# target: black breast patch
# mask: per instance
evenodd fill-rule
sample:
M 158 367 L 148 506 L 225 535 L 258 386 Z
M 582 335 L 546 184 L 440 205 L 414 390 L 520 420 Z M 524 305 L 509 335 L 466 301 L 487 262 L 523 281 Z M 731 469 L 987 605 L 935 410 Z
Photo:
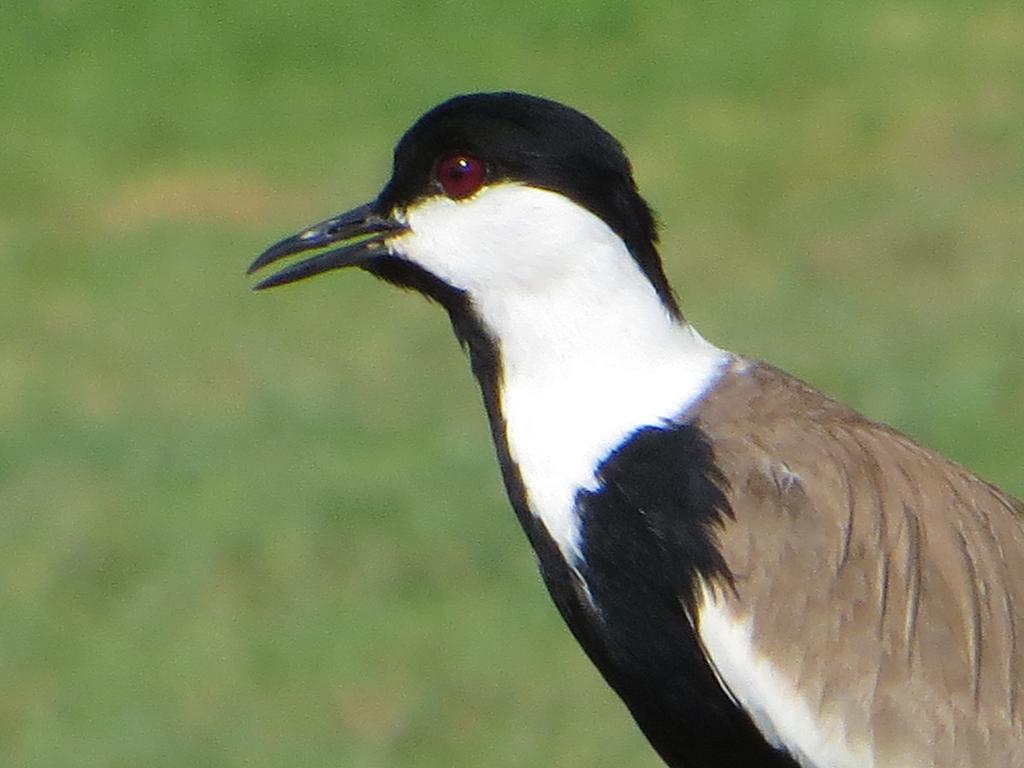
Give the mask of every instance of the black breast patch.
M 768 744 L 749 718 L 723 690 L 707 660 L 688 616 L 695 616 L 694 584 L 697 577 L 728 586 L 731 576 L 715 542 L 715 528 L 732 520 L 725 480 L 714 461 L 713 447 L 700 427 L 688 424 L 641 428 L 607 458 L 597 470 L 598 490 L 581 492 L 576 500 L 582 521 L 581 548 L 583 559 L 577 569 L 589 592 L 590 606 L 577 605 L 566 617 L 590 657 L 630 709 L 638 724 L 669 766 L 796 768 L 796 761 Z

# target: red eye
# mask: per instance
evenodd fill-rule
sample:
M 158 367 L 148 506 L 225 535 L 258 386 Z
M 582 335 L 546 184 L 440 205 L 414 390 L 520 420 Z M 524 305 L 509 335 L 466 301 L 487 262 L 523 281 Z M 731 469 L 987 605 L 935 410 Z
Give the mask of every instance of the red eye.
M 483 186 L 486 176 L 486 168 L 482 162 L 469 155 L 456 154 L 443 157 L 438 163 L 435 174 L 438 181 L 447 196 L 454 199 L 459 199 L 467 197 L 473 194 Z

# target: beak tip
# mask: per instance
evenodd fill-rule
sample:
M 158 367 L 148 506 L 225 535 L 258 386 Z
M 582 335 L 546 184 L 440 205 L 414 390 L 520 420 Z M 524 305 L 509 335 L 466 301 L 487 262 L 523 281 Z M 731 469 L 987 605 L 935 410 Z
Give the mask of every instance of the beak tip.
M 255 292 L 260 292 L 272 287 L 279 283 L 273 282 L 273 277 L 269 277 L 264 279 L 252 286 L 251 290 Z
M 252 275 L 266 266 L 296 251 L 294 245 L 295 237 L 288 237 L 263 251 L 258 257 L 251 262 L 246 271 L 246 275 Z

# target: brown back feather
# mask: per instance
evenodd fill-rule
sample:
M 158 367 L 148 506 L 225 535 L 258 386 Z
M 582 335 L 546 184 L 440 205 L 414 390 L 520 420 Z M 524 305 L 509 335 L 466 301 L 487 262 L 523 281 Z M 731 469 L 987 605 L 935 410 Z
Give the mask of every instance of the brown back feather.
M 801 690 L 813 710 L 841 718 L 851 739 L 873 744 L 881 765 L 1024 765 L 1022 674 L 1024 663 L 1024 504 L 891 428 L 870 421 L 779 370 L 763 364 L 737 363 L 697 411 L 696 420 L 711 438 L 735 516 L 719 533 L 723 555 L 734 576 L 734 589 L 723 591 L 729 611 L 753 621 L 757 649 Z

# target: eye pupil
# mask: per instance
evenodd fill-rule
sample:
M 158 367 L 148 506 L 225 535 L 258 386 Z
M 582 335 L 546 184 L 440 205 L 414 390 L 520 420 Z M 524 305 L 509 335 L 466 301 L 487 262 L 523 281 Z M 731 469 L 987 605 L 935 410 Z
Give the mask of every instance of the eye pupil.
M 476 192 L 483 186 L 486 176 L 486 168 L 482 162 L 471 156 L 463 154 L 445 156 L 439 161 L 436 172 L 437 181 L 448 197 L 458 199 L 470 196 Z

